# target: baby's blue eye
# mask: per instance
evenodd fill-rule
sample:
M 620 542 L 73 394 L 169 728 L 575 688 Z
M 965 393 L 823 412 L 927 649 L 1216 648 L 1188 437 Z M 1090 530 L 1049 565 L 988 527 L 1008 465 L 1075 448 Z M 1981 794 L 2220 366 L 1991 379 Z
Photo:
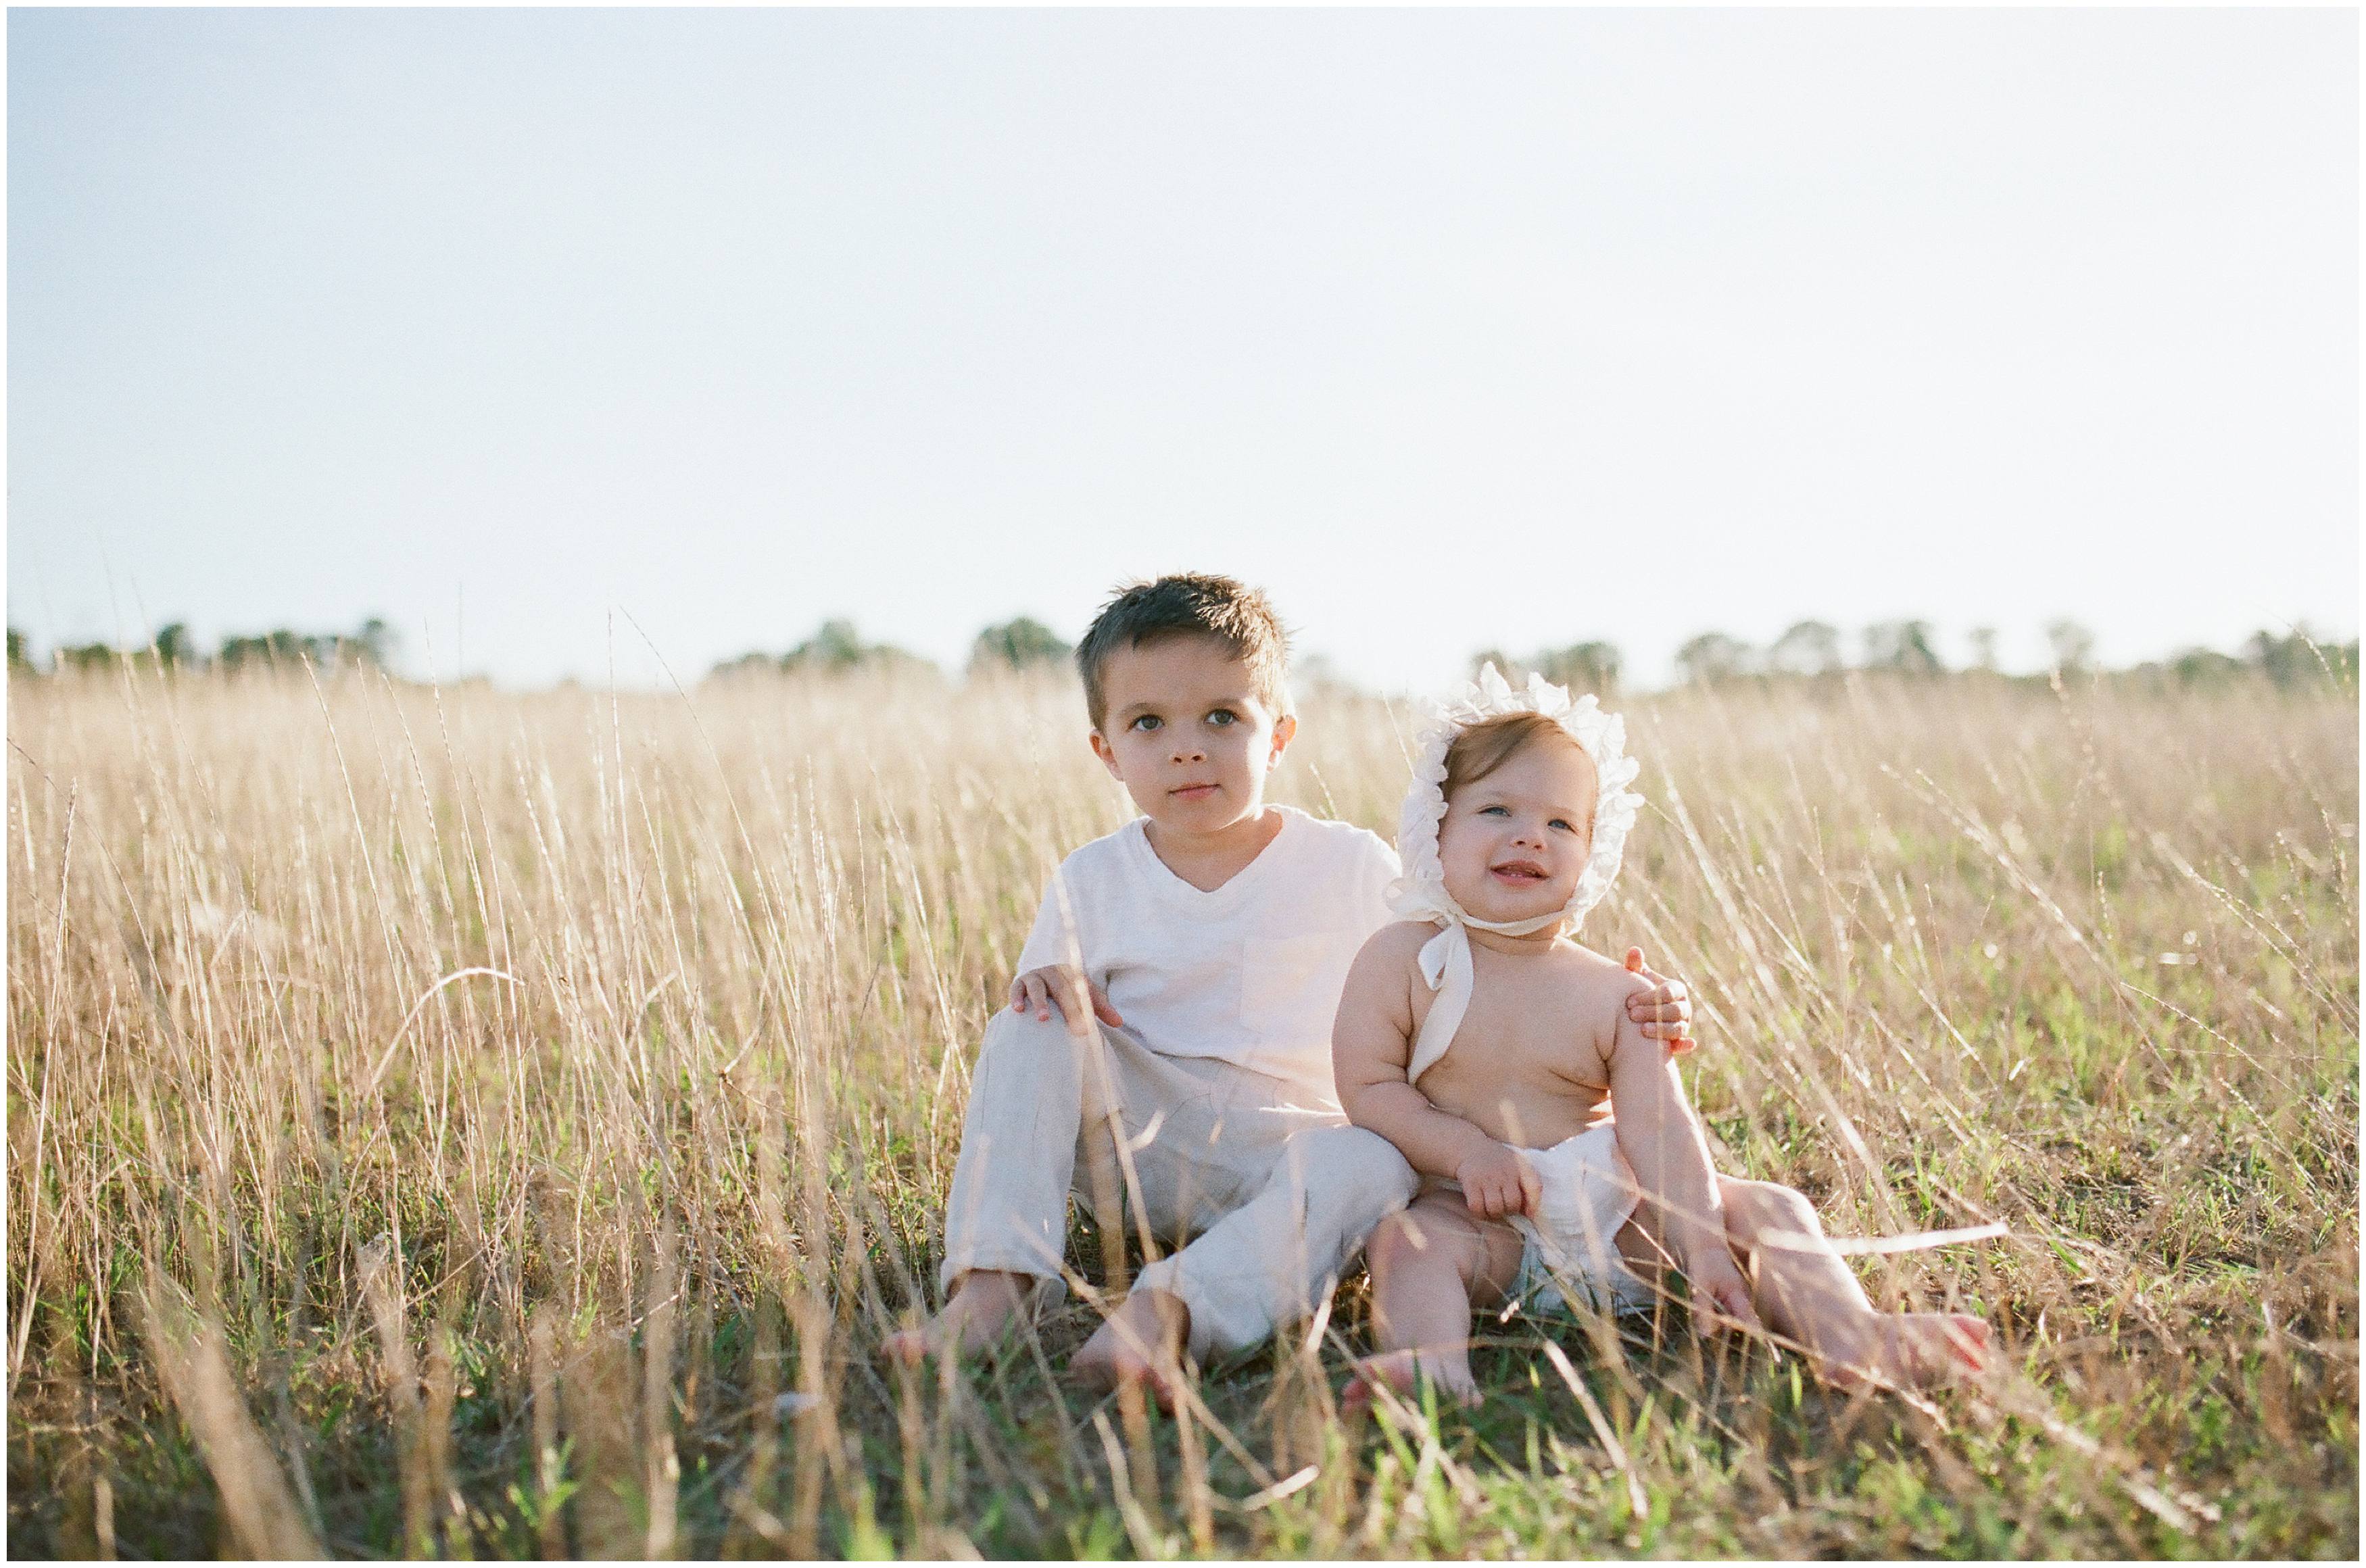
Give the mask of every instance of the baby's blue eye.
M 1478 814 L 1505 816 L 1510 814 L 1506 807 L 1499 805 L 1493 805 L 1482 809 Z
M 1554 819 L 1549 825 L 1560 828 L 1566 831 L 1574 832 L 1573 826 L 1564 819 Z
M 1156 729 L 1163 722 L 1157 715 L 1144 714 L 1134 719 L 1129 727 L 1137 731 L 1146 732 Z

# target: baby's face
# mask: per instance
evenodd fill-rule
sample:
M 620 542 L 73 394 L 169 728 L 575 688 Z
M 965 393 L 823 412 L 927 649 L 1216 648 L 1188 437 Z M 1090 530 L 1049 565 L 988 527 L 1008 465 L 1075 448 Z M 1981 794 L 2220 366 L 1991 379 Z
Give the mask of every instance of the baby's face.
M 1447 890 L 1468 914 L 1501 924 L 1555 913 L 1568 904 L 1591 854 L 1593 818 L 1599 786 L 1593 762 L 1574 741 L 1549 735 L 1526 745 L 1489 775 L 1464 786 L 1451 800 L 1439 831 L 1439 851 Z
M 1216 833 L 1260 813 L 1267 774 L 1295 732 L 1295 719 L 1273 713 L 1257 692 L 1248 666 L 1216 639 L 1180 634 L 1111 653 L 1101 674 L 1107 710 L 1103 727 L 1092 735 L 1094 749 L 1143 812 L 1163 828 L 1190 834 Z

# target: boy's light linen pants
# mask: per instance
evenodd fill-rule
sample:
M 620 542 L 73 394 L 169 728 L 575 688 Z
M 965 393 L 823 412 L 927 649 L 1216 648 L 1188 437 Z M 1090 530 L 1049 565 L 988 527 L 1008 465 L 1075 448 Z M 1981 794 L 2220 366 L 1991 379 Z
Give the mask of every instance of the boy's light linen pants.
M 1152 1050 L 1128 1031 L 1098 1025 L 1077 1037 L 1056 1014 L 1047 1022 L 1004 1008 L 989 1025 L 973 1080 L 947 1215 L 943 1287 L 973 1269 L 1028 1273 L 1064 1290 L 1060 1272 L 1071 1188 L 1090 1204 L 1099 1181 L 1125 1197 L 1127 1235 L 1138 1236 L 1135 1194 L 1164 1256 L 1135 1277 L 1134 1287 L 1167 1290 L 1189 1308 L 1191 1353 L 1247 1349 L 1329 1294 L 1341 1270 L 1381 1219 L 1411 1201 L 1417 1179 L 1397 1148 L 1279 1080 L 1215 1058 L 1169 1057 Z M 1136 1179 L 1129 1189 L 1114 1138 L 1123 1137 Z

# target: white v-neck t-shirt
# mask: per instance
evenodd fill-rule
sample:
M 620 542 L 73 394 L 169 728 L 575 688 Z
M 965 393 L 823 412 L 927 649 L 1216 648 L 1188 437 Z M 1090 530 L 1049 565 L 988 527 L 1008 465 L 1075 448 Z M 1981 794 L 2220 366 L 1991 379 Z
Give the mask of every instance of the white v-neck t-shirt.
M 1391 919 L 1385 898 L 1401 868 L 1393 849 L 1369 831 L 1279 806 L 1283 827 L 1254 860 L 1217 890 L 1200 890 L 1169 870 L 1149 844 L 1143 817 L 1074 851 L 1056 871 L 1019 961 L 1020 971 L 1076 960 L 1104 991 L 1129 1031 L 1163 1055 L 1222 1058 L 1306 1090 L 1312 1103 L 1336 1109 L 1330 1036 L 1347 970 L 1365 940 Z

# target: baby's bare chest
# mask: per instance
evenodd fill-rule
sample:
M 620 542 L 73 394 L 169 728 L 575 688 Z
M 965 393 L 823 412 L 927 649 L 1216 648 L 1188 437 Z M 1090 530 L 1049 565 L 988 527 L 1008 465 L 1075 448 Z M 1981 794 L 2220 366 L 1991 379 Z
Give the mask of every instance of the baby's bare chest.
M 1538 1148 L 1585 1129 L 1608 1099 L 1606 1062 L 1615 1041 L 1616 1019 L 1592 988 L 1570 983 L 1499 984 L 1480 986 L 1448 1050 L 1423 1076 L 1417 1087 L 1437 1107 L 1472 1121 L 1498 1137 Z M 1435 998 L 1424 996 L 1416 1003 L 1423 1018 Z M 1505 1106 L 1518 1126 L 1505 1126 Z

